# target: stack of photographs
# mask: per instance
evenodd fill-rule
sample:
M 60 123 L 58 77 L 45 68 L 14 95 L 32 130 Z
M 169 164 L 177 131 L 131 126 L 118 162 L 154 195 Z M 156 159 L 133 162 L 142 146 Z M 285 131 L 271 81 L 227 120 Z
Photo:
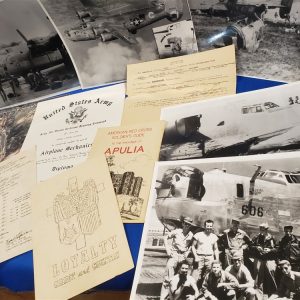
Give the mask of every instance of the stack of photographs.
M 272 299 L 286 297 L 283 299 L 299 299 L 300 291 L 298 279 L 300 268 L 300 230 L 298 217 L 299 211 L 300 174 L 299 97 L 300 83 L 295 83 L 269 89 L 165 108 L 161 111 L 161 119 L 167 122 L 161 147 L 160 159 L 155 168 L 136 274 L 133 285 L 131 299 L 170 299 Z

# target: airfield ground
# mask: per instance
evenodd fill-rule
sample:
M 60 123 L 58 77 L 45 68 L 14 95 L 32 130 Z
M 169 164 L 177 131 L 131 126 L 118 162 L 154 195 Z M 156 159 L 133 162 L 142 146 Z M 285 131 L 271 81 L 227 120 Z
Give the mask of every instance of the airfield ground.
M 299 58 L 300 52 L 300 35 L 295 32 L 285 32 L 286 27 L 282 25 L 269 23 L 265 25 L 264 34 L 264 38 L 258 49 L 255 53 L 250 53 L 245 50 L 239 50 L 237 54 L 237 73 L 240 75 L 250 76 L 281 81 L 285 81 L 289 82 L 293 81 L 300 80 L 300 62 Z M 213 45 L 208 43 L 208 39 L 224 30 L 224 29 L 232 23 L 226 21 L 226 18 L 218 17 L 210 17 L 206 15 L 195 15 L 192 16 L 195 28 L 199 50 L 199 51 L 203 51 L 215 48 Z
M 29 84 L 25 83 L 25 82 L 21 84 L 17 92 L 19 96 L 15 97 L 8 98 L 7 102 L 3 102 L 3 100 L 0 96 L 0 108 L 9 106 L 22 104 L 35 99 L 48 98 L 58 94 L 66 92 L 76 87 L 79 88 L 78 80 L 75 78 L 70 78 L 72 79 L 67 79 L 63 80 L 63 83 L 61 87 L 56 89 L 51 90 L 50 88 L 48 89 L 43 90 L 39 91 L 34 91 L 30 90 L 30 88 Z M 6 82 L 3 86 L 5 91 L 7 95 L 12 94 L 12 90 L 8 82 Z

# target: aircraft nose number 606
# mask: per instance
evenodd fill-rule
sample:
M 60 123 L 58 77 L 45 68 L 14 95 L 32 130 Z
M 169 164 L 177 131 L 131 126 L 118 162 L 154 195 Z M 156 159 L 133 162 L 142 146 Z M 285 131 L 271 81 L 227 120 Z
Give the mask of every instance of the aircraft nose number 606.
M 250 205 L 243 205 L 242 208 L 242 214 L 245 215 L 249 214 L 251 216 L 255 216 L 257 215 L 259 217 L 263 217 L 263 207 L 257 207 Z

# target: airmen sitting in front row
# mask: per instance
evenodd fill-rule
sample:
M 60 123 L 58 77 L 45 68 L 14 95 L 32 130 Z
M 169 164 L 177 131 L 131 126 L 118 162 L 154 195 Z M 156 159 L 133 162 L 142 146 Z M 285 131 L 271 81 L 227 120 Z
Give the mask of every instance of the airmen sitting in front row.
M 244 231 L 239 229 L 239 222 L 235 220 L 231 228 L 218 237 L 213 232 L 213 221 L 207 219 L 204 231 L 193 234 L 190 230 L 193 221 L 188 218 L 182 218 L 188 221 L 188 226 L 182 225 L 186 228 L 171 232 L 164 240 L 169 257 L 168 262 L 168 281 L 165 281 L 162 289 L 161 300 L 169 299 L 179 300 L 206 299 L 211 300 L 236 299 L 251 300 L 271 297 L 272 299 L 284 297 L 288 299 L 300 299 L 300 273 L 294 272 L 299 270 L 300 251 L 299 242 L 296 236 L 292 234 L 292 226 L 284 226 L 285 236 L 279 241 L 279 247 L 275 247 L 275 238 L 268 233 L 268 224 L 264 223 L 259 226 L 260 232 L 251 239 Z M 176 264 L 172 263 L 172 256 L 180 258 L 174 246 L 178 237 L 184 245 L 184 249 L 180 250 L 184 253 L 181 259 L 176 259 Z M 222 262 L 218 261 L 219 249 L 226 252 Z M 184 260 L 189 256 L 194 256 L 194 263 Z M 172 240 L 172 246 L 168 245 L 168 240 Z M 206 259 L 203 264 L 198 259 Z M 227 244 L 224 250 L 224 243 L 227 239 Z M 175 265 L 178 269 L 178 275 L 175 271 Z

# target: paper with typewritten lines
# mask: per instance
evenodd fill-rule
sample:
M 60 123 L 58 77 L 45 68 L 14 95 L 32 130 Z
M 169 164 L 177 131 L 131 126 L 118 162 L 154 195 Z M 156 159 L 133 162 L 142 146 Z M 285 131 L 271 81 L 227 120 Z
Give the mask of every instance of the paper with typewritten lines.
M 37 146 L 37 181 L 43 181 L 65 170 L 69 169 L 85 160 L 93 142 L 97 129 L 103 127 L 116 126 L 120 124 L 123 110 L 125 92 L 125 88 L 124 84 L 118 84 L 112 86 L 60 98 L 38 104 L 30 128 L 23 144 L 22 149 L 26 149 L 35 145 Z
M 236 71 L 234 46 L 229 46 L 224 48 L 193 54 L 186 56 L 170 58 L 162 60 L 128 65 L 127 70 L 127 88 L 126 92 L 128 97 L 125 103 L 122 124 L 129 124 L 148 121 L 159 120 L 161 108 L 177 104 L 197 101 L 218 96 L 231 95 L 236 93 Z
M 0 164 L 0 262 L 4 261 L 28 251 L 32 249 L 32 239 L 31 200 L 30 198 L 32 190 L 36 183 L 36 166 L 35 153 L 34 149 L 29 151 L 25 151 L 10 157 Z
M 120 216 L 118 207 L 104 155 L 89 159 L 79 165 L 37 185 L 32 195 L 33 211 L 33 235 L 34 257 L 35 296 L 37 300 L 68 299 L 131 269 L 133 265 L 126 237 Z
M 144 222 L 144 218 L 146 211 L 150 187 L 154 165 L 157 160 L 163 132 L 164 128 L 164 121 L 151 122 L 110 128 L 104 128 L 98 129 L 89 157 L 99 156 L 105 154 L 110 172 L 122 219 L 124 223 L 140 223 Z

